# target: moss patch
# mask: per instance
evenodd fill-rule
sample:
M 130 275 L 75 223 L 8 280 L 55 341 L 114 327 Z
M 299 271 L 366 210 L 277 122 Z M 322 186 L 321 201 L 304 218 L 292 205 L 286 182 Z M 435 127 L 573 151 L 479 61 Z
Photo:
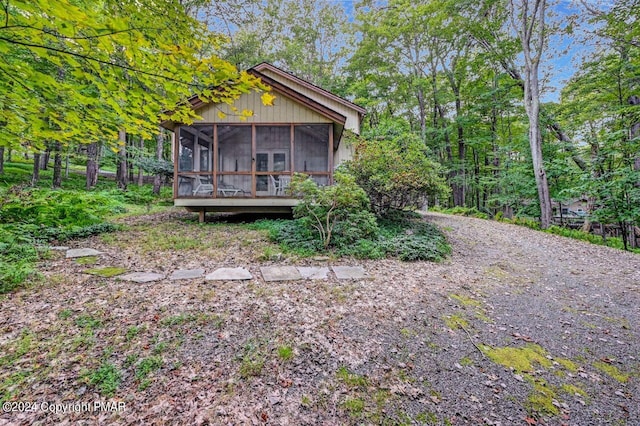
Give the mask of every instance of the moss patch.
M 86 256 L 88 257 L 83 257 L 75 259 L 75 263 L 79 265 L 92 265 L 97 263 L 98 261 L 98 257 L 96 256 Z
M 482 302 L 473 299 L 465 296 L 454 294 L 450 294 L 450 297 L 455 300 L 459 302 L 462 306 L 469 307 L 478 307 L 482 306 Z
M 578 366 L 572 361 L 566 358 L 556 358 L 555 361 L 567 370 L 571 372 L 577 372 L 578 368 Z
M 540 346 L 536 344 L 527 344 L 526 346 L 518 348 L 514 347 L 500 347 L 494 348 L 484 345 L 482 348 L 483 352 L 494 362 L 519 372 L 533 372 L 534 368 L 533 364 L 536 363 L 547 368 L 552 365 L 551 361 L 547 358 L 547 352 Z
M 624 383 L 628 382 L 630 375 L 622 372 L 615 366 L 601 361 L 593 362 L 593 366 L 597 369 L 603 372 L 619 382 Z
M 588 394 L 581 388 L 577 386 L 569 384 L 563 384 L 561 387 L 562 391 L 567 394 L 572 395 L 579 395 L 584 397 L 588 397 Z
M 465 319 L 463 315 L 459 314 L 454 314 L 452 315 L 446 316 L 442 319 L 448 327 L 453 330 L 460 328 L 469 328 L 469 322 Z
M 97 268 L 89 269 L 82 272 L 87 274 L 96 275 L 101 277 L 108 278 L 123 274 L 123 273 L 127 272 L 127 268 L 117 267 L 105 267 L 101 268 Z
M 539 380 L 533 383 L 534 387 L 534 391 L 528 396 L 528 408 L 533 411 L 543 414 L 555 415 L 559 414 L 559 409 L 554 403 L 556 396 L 556 392 L 543 381 Z

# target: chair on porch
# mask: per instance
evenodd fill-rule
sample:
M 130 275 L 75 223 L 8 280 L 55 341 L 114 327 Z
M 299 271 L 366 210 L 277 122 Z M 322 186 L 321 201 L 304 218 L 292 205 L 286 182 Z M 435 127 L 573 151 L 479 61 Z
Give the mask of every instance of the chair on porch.
M 243 190 L 232 185 L 226 183 L 222 181 L 220 181 L 218 185 L 218 190 L 217 188 L 218 196 L 228 197 L 232 196 L 236 196 L 238 193 L 242 193 L 242 195 L 244 195 L 244 191 Z
M 214 189 L 213 185 L 210 181 L 206 179 L 202 179 L 200 176 L 196 176 L 194 180 L 195 187 L 193 191 L 193 196 L 200 195 L 212 195 Z
M 273 195 L 284 195 L 286 190 L 290 186 L 291 176 L 279 176 L 277 180 L 273 175 L 269 175 L 273 188 Z

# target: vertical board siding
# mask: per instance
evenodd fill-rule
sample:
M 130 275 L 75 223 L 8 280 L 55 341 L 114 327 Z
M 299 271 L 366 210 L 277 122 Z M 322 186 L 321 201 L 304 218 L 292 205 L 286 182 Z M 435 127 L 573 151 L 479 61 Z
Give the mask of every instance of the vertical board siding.
M 222 104 L 208 104 L 195 111 L 203 118 L 194 122 L 194 124 L 201 123 L 330 123 L 331 120 L 302 105 L 301 105 L 282 95 L 276 95 L 273 106 L 267 106 L 263 105 L 259 94 L 253 92 L 248 94 L 244 94 L 234 102 L 233 106 L 237 108 L 238 112 L 233 112 L 230 105 Z M 253 116 L 248 117 L 244 120 L 238 115 L 244 110 L 249 110 L 253 112 Z M 219 112 L 225 113 L 225 118 L 220 118 Z
M 285 85 L 290 87 L 294 90 L 339 113 L 346 117 L 345 128 L 359 134 L 360 132 L 360 118 L 358 112 L 333 99 L 331 99 L 302 85 L 291 80 L 285 80 L 279 75 L 268 70 L 262 70 L 261 72 L 271 78 Z

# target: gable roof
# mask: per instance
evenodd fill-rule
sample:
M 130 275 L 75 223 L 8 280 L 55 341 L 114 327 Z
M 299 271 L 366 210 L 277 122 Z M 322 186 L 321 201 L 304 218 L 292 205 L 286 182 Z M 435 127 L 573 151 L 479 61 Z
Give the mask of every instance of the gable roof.
M 302 104 L 320 114 L 336 122 L 345 125 L 346 117 L 342 114 L 316 101 L 278 81 L 252 68 L 248 70 L 248 72 L 259 78 L 276 92 Z
M 247 72 L 262 80 L 267 85 L 271 87 L 273 91 L 300 104 L 340 125 L 341 130 L 346 125 L 348 120 L 356 119 L 360 123 L 367 110 L 349 101 L 270 64 L 265 62 L 249 69 Z M 209 104 L 201 99 L 197 95 L 193 95 L 187 100 L 193 109 L 197 110 Z M 177 123 L 169 119 L 160 124 L 164 127 L 171 130 Z
M 292 81 L 301 85 L 323 96 L 333 100 L 343 105 L 356 111 L 362 115 L 366 114 L 366 110 L 362 107 L 307 81 L 302 79 L 267 62 L 263 62 L 247 70 L 250 72 L 253 71 L 257 71 L 264 75 L 263 71 L 270 71 L 284 79 Z

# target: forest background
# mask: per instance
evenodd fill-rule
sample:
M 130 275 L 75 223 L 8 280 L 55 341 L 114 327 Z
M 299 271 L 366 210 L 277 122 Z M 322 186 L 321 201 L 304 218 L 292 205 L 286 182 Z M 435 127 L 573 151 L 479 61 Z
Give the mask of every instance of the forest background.
M 33 182 L 37 182 L 39 166 L 47 167 L 50 154 L 54 156 L 53 187 L 60 187 L 62 159 L 87 167 L 87 189 L 96 186 L 98 168 L 117 171 L 120 188 L 135 180 L 142 184 L 144 172 L 156 175 L 154 193 L 172 170 L 167 139 L 157 122 L 169 108 L 186 122 L 194 116 L 182 101 L 195 92 L 214 102 L 229 102 L 246 91 L 267 89 L 242 71 L 264 60 L 367 108 L 362 138 L 382 150 L 418 140 L 424 147 L 423 154 L 439 163 L 449 191 L 429 200 L 444 207 L 470 209 L 495 217 L 532 217 L 548 228 L 561 203 L 584 200 L 588 217 L 585 228 L 595 221 L 616 226 L 626 245 L 634 246 L 640 220 L 640 138 L 639 73 L 640 26 L 636 25 L 640 7 L 633 1 L 601 2 L 463 0 L 405 1 L 250 0 L 142 2 L 22 1 L 3 0 L 0 22 L 1 75 L 0 174 L 6 162 L 25 155 L 34 157 Z M 562 80 L 556 67 L 567 67 L 569 55 L 574 74 Z

